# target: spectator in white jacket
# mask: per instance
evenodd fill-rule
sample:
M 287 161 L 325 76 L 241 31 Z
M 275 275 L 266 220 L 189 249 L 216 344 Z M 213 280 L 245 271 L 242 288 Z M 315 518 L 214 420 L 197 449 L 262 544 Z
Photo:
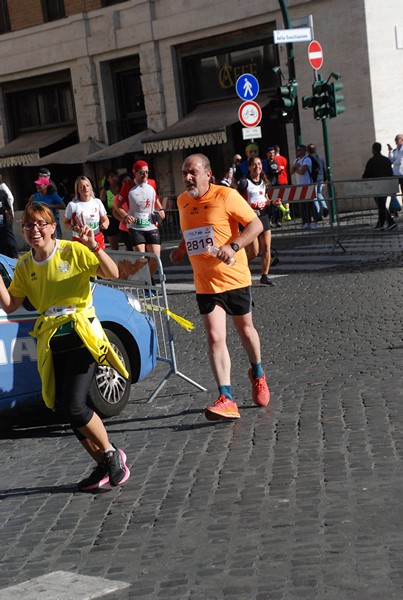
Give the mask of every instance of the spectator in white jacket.
M 18 252 L 17 241 L 14 234 L 13 229 L 14 207 L 13 209 L 14 199 L 13 194 L 6 184 L 3 181 L 2 175 L 0 173 L 0 189 L 4 191 L 7 195 L 7 199 L 11 210 L 11 215 L 7 218 L 6 223 L 6 231 L 7 243 L 9 251 L 8 256 L 14 258 L 18 258 Z

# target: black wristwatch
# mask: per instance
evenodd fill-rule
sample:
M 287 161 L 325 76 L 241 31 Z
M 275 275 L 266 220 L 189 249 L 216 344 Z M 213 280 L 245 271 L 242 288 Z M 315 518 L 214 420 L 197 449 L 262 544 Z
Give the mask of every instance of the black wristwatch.
M 234 252 L 238 252 L 240 248 L 239 245 L 233 242 L 232 242 L 229 244 L 230 246 L 234 251 Z

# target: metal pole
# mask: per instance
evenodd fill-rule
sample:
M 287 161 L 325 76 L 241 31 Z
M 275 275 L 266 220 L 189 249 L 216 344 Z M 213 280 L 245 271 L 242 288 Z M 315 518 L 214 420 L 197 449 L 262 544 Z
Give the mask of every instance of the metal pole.
M 295 144 L 297 146 L 302 143 L 300 119 L 298 101 L 298 95 L 296 99 L 293 112 L 293 120 Z M 294 52 L 292 43 L 286 44 L 287 50 L 289 81 L 297 83 L 296 77 Z M 290 29 L 291 27 L 286 0 L 279 0 L 279 2 L 283 18 L 285 28 Z
M 330 201 L 330 225 L 332 229 L 336 226 L 337 237 L 333 246 L 332 255 L 338 245 L 345 254 L 346 250 L 340 240 L 340 234 L 339 225 L 336 208 L 336 201 L 335 190 L 332 177 L 332 170 L 329 144 L 328 129 L 328 117 L 322 119 L 322 128 L 326 162 L 328 183 L 328 197 Z
M 332 172 L 330 152 L 328 130 L 328 121 L 327 117 L 322 119 L 322 125 L 323 139 L 325 154 L 327 170 L 328 192 L 329 199 L 331 204 L 330 211 L 332 222 L 335 223 L 336 221 L 335 193 L 332 177 Z

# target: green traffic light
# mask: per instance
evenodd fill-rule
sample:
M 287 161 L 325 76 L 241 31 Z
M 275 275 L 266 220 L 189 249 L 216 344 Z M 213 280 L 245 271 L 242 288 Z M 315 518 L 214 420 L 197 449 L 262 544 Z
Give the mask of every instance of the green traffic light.
M 345 86 L 341 83 L 337 82 L 337 83 L 333 82 L 331 85 L 331 91 L 329 104 L 330 110 L 329 114 L 330 118 L 334 118 L 341 114 L 345 112 L 345 107 L 339 104 L 344 101 L 344 95 L 339 93 Z
M 297 95 L 297 82 L 291 82 L 286 86 L 280 86 L 276 88 L 276 96 L 270 100 L 269 107 L 271 118 L 279 118 L 287 122 L 292 121 L 294 114 L 294 107 L 296 103 Z
M 294 106 L 294 102 L 293 99 L 289 98 L 283 98 L 283 103 L 282 101 L 283 108 L 289 108 L 289 109 L 293 107 Z
M 318 80 L 314 82 L 312 86 L 312 90 L 313 96 L 319 96 L 326 93 L 329 84 L 326 82 L 321 81 L 323 80 Z
M 302 99 L 302 105 L 304 109 L 309 108 L 313 108 L 314 112 L 314 118 L 320 120 L 337 117 L 336 116 L 345 112 L 345 107 L 339 104 L 344 101 L 344 95 L 339 93 L 344 87 L 342 83 L 329 82 L 330 77 L 333 77 L 337 79 L 340 77 L 340 73 L 331 73 L 327 81 L 323 81 L 319 73 L 319 79 L 315 80 L 312 85 L 312 96 L 304 96 Z
M 304 109 L 311 108 L 314 106 L 314 98 L 310 96 L 303 96 L 302 99 L 302 106 Z
M 281 86 L 277 88 L 277 95 L 280 97 L 287 97 L 290 95 L 290 91 L 288 87 L 289 86 Z
M 312 101 L 312 105 L 314 109 L 314 118 L 318 120 L 328 118 L 330 111 L 330 100 L 331 88 L 330 84 L 326 81 L 320 79 L 313 82 L 312 89 L 313 96 Z

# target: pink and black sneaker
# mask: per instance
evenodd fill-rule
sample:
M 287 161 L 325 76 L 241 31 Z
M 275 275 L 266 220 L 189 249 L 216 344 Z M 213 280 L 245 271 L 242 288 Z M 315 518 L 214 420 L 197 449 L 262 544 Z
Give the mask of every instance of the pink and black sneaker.
M 109 479 L 109 484 L 114 487 L 122 484 L 127 481 L 130 476 L 130 471 L 126 464 L 126 455 L 121 449 L 115 448 L 116 449 L 104 453 L 104 460 L 106 464 L 108 469 Z

